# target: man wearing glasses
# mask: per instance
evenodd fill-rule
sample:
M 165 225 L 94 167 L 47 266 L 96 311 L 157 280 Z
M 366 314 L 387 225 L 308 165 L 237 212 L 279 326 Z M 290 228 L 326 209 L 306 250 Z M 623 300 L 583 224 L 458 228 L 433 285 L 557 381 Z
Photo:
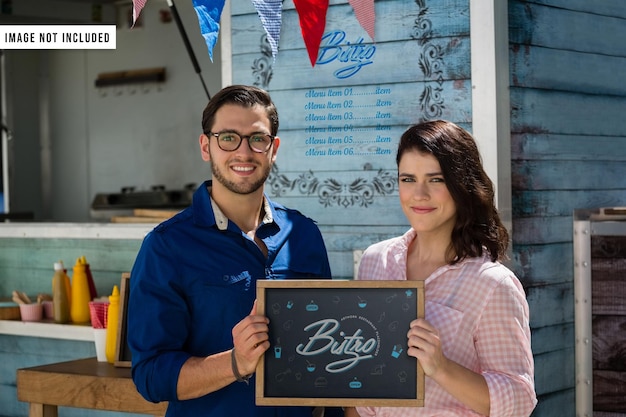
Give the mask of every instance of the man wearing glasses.
M 269 175 L 279 147 L 277 110 L 267 92 L 255 87 L 235 85 L 223 89 L 212 98 L 204 110 L 199 142 L 202 159 L 211 165 L 212 181 L 206 181 L 194 194 L 191 206 L 158 226 L 146 236 L 131 272 L 128 314 L 128 341 L 132 354 L 132 375 L 139 392 L 147 399 L 154 402 L 169 401 L 167 416 L 260 416 L 311 417 L 312 407 L 259 407 L 255 406 L 254 371 L 261 356 L 269 347 L 267 318 L 256 314 L 255 296 L 257 279 L 332 278 L 326 250 L 320 231 L 312 220 L 271 200 L 264 193 L 264 184 Z

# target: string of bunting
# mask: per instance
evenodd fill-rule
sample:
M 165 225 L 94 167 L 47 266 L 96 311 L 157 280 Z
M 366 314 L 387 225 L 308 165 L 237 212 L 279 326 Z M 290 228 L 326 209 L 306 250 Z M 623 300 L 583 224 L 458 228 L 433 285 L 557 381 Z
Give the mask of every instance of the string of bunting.
M 321 41 L 325 28 L 329 0 L 293 0 L 298 15 L 302 35 L 309 57 L 312 66 L 315 66 Z M 193 0 L 193 5 L 198 18 L 201 33 L 206 42 L 210 59 L 213 61 L 213 49 L 217 41 L 220 25 L 221 14 L 226 0 Z M 278 52 L 278 46 L 282 21 L 282 0 L 251 0 L 258 14 L 269 41 L 274 59 Z M 359 23 L 374 42 L 375 36 L 375 15 L 374 0 L 348 0 Z M 133 26 L 147 1 L 148 0 L 133 0 Z

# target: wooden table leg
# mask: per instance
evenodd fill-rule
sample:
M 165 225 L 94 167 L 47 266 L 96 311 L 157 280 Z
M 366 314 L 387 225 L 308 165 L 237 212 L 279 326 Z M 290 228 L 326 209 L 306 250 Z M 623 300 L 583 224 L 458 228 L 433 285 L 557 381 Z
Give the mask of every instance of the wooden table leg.
M 50 405 L 34 403 L 29 403 L 29 417 L 58 417 L 58 407 L 54 405 Z

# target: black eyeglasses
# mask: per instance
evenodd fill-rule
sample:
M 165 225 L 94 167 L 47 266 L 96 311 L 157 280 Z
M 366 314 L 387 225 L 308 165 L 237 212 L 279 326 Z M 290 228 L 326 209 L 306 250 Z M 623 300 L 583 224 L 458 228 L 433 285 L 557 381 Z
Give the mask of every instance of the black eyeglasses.
M 267 134 L 257 133 L 245 136 L 231 131 L 225 131 L 221 132 L 206 132 L 207 135 L 215 137 L 219 148 L 225 151 L 230 152 L 237 150 L 240 146 L 243 140 L 246 139 L 251 150 L 258 153 L 262 153 L 267 152 L 272 145 L 275 138 L 275 136 Z

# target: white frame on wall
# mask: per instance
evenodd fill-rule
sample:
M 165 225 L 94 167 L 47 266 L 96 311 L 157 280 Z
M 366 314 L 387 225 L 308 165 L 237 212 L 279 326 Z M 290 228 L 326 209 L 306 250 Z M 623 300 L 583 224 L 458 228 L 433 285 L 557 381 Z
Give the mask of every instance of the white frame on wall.
M 470 0 L 471 73 L 472 89 L 472 132 L 479 144 L 485 170 L 494 183 L 496 190 L 496 202 L 502 221 L 510 232 L 512 228 L 511 165 L 511 154 L 509 76 L 508 2 L 493 0 Z

